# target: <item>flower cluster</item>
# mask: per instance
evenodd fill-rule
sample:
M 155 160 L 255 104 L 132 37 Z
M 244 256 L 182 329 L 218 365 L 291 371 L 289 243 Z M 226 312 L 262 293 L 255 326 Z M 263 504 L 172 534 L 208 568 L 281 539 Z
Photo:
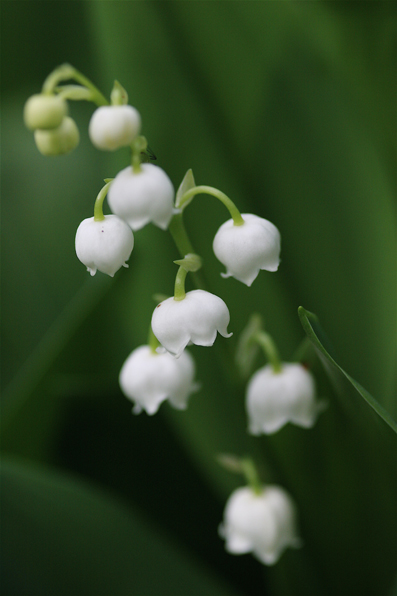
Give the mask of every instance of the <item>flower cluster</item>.
M 229 339 L 230 314 L 226 303 L 219 297 L 205 290 L 200 280 L 201 258 L 194 252 L 183 223 L 183 212 L 197 194 L 209 194 L 224 204 L 231 216 L 216 232 L 213 242 L 213 252 L 226 269 L 223 278 L 232 277 L 250 287 L 261 270 L 277 272 L 280 262 L 280 233 L 273 223 L 255 214 L 239 212 L 235 204 L 221 191 L 209 186 L 196 186 L 191 169 L 186 174 L 177 192 L 164 170 L 148 161 L 155 159 L 144 137 L 140 136 L 142 124 L 139 111 L 128 103 L 128 94 L 116 80 L 108 101 L 89 80 L 67 63 L 52 72 L 44 82 L 42 93 L 32 96 L 25 104 L 24 119 L 27 127 L 33 131 L 37 147 L 43 155 L 68 154 L 79 143 L 79 131 L 69 112 L 67 100 L 91 100 L 97 105 L 89 123 L 88 134 L 94 146 L 101 150 L 114 151 L 123 147 L 130 147 L 131 163 L 106 182 L 95 200 L 94 216 L 83 220 L 77 228 L 74 250 L 91 275 L 99 271 L 113 277 L 121 267 L 126 267 L 134 246 L 134 234 L 150 223 L 170 232 L 180 253 L 180 260 L 174 261 L 179 267 L 175 280 L 174 295 L 161 301 L 153 311 L 148 344 L 135 348 L 122 366 L 119 379 L 120 387 L 127 398 L 133 402 L 133 412 L 154 415 L 165 400 L 178 410 L 186 409 L 189 396 L 199 388 L 194 380 L 196 367 L 193 358 L 186 348 L 190 344 L 209 347 L 213 345 L 218 334 Z M 249 324 L 240 341 L 238 361 L 248 362 L 257 346 L 261 346 L 269 363 L 254 374 L 247 385 L 246 406 L 249 433 L 255 435 L 275 433 L 288 422 L 306 428 L 313 426 L 324 403 L 317 400 L 313 375 L 301 363 L 281 363 L 273 339 L 259 327 Z M 220 533 L 225 540 L 227 551 L 234 554 L 251 553 L 262 563 L 273 566 L 287 547 L 299 546 L 296 527 L 296 509 L 292 499 L 282 487 L 261 484 L 251 461 L 238 460 L 233 469 L 245 474 L 248 485 L 235 491 L 228 500 Z M 196 275 L 197 289 L 185 292 L 185 280 L 188 273 Z M 106 195 L 112 213 L 104 216 L 103 205 Z M 58 85 L 70 79 L 77 81 L 80 85 Z
M 26 126 L 34 132 L 34 136 L 37 148 L 44 156 L 53 156 L 66 154 L 73 150 L 79 143 L 79 131 L 73 119 L 68 116 L 68 108 L 67 103 L 62 97 L 43 93 L 34 95 L 26 102 L 24 110 L 24 119 Z

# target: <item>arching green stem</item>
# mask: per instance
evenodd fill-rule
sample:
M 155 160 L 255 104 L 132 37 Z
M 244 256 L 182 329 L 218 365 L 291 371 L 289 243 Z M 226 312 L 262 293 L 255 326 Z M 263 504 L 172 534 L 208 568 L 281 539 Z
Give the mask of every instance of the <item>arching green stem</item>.
M 191 243 L 185 228 L 183 220 L 183 213 L 175 213 L 170 222 L 168 229 L 181 256 L 183 257 L 190 253 L 196 253 Z M 200 271 L 195 273 L 192 273 L 193 280 L 196 286 L 201 289 L 205 289 L 206 284 Z
M 45 80 L 42 89 L 42 94 L 53 94 L 56 87 L 60 82 L 73 79 L 81 84 L 91 91 L 91 100 L 98 106 L 102 106 L 109 105 L 109 103 L 105 97 L 89 79 L 72 66 L 66 63 L 56 68 Z
M 229 211 L 234 223 L 234 225 L 239 226 L 244 224 L 244 220 L 241 215 L 235 204 L 224 193 L 215 188 L 208 186 L 198 186 L 191 189 L 184 193 L 178 202 L 176 207 L 182 210 L 187 203 L 197 194 L 208 194 L 213 196 L 222 202 Z
M 176 213 L 172 218 L 170 223 L 168 229 L 174 241 L 176 246 L 182 257 L 189 253 L 195 253 L 192 245 L 189 239 L 184 225 L 182 213 Z
M 280 358 L 275 344 L 273 340 L 269 334 L 262 330 L 261 330 L 252 335 L 252 340 L 257 342 L 262 348 L 264 352 L 265 356 L 271 364 L 275 373 L 281 372 L 282 368 Z
M 152 354 L 157 354 L 157 348 L 161 345 L 160 343 L 154 334 L 151 325 L 150 325 L 148 337 L 148 344 L 150 348 Z
M 94 221 L 103 221 L 105 218 L 103 214 L 103 203 L 108 191 L 112 181 L 106 183 L 104 187 L 99 192 L 95 202 L 94 209 Z
M 263 491 L 263 487 L 261 482 L 255 465 L 252 459 L 248 458 L 245 458 L 240 460 L 241 471 L 244 475 L 246 479 L 248 484 L 255 494 L 260 495 Z
M 187 273 L 187 270 L 180 266 L 177 273 L 175 281 L 174 294 L 174 300 L 179 301 L 184 299 L 186 295 L 185 290 L 185 281 Z

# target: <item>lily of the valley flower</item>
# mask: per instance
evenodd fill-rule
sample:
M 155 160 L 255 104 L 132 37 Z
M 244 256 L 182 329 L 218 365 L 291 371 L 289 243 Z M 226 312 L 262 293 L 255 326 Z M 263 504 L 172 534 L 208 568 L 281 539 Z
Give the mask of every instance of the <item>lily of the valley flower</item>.
M 134 245 L 134 239 L 133 234 L 129 226 L 121 219 L 114 215 L 107 215 L 100 221 L 96 221 L 93 216 L 82 221 L 77 230 L 75 241 L 76 254 L 79 259 L 87 268 L 91 275 L 95 275 L 96 271 L 98 270 L 113 277 L 115 273 L 121 266 L 128 267 L 126 263 L 130 256 Z
M 174 188 L 167 174 L 159 167 L 152 164 L 143 163 L 140 167 L 140 172 L 135 172 L 131 166 L 126 168 L 119 172 L 113 182 L 108 194 L 108 202 L 112 211 L 127 222 L 134 231 L 138 230 L 150 222 L 166 230 L 173 215 Z
M 140 132 L 141 124 L 141 120 L 139 112 L 133 107 L 129 105 L 113 105 L 99 107 L 92 115 L 89 126 L 89 135 L 92 142 L 97 148 L 104 150 L 115 150 L 121 147 L 129 145 Z
M 233 219 L 226 221 L 219 229 L 215 236 L 213 243 L 213 249 L 216 256 L 221 263 L 225 265 L 227 270 L 223 277 L 233 277 L 250 287 L 260 270 L 277 271 L 279 265 L 280 243 L 280 234 L 277 228 L 269 221 L 252 214 L 242 214 L 244 223 L 236 226 Z
M 229 337 L 233 334 L 227 332 L 230 316 L 228 308 L 222 299 L 204 290 L 194 290 L 186 293 L 183 299 L 177 300 L 173 297 L 169 298 L 157 305 L 152 316 L 152 325 L 153 333 L 164 348 L 172 354 L 179 357 L 189 342 L 202 346 L 213 346 L 218 331 L 223 337 Z
M 193 359 L 187 351 L 183 352 L 178 360 L 165 351 L 161 353 L 154 352 L 149 345 L 143 345 L 134 350 L 126 360 L 121 370 L 119 380 L 121 388 L 126 396 L 135 403 L 133 413 L 140 413 L 143 409 L 150 415 L 155 414 L 162 402 L 167 399 L 174 408 L 181 410 L 186 409 L 189 395 L 198 389 L 198 385 L 194 383 L 195 367 Z
M 35 129 L 34 136 L 35 142 L 38 149 L 43 155 L 48 156 L 64 155 L 72 151 L 79 144 L 79 132 L 75 121 L 69 117 L 64 117 L 60 125 L 56 128 L 46 130 L 42 129 Z
M 288 422 L 308 429 L 313 426 L 319 413 L 325 406 L 324 401 L 316 401 L 316 390 L 314 378 L 311 373 L 298 363 L 283 363 L 279 372 L 275 371 L 273 367 L 269 364 L 258 370 L 252 377 L 247 387 L 246 398 L 246 405 L 249 421 L 249 432 L 254 435 L 275 433 Z
M 62 121 L 67 114 L 68 110 L 67 102 L 59 96 L 50 94 L 35 94 L 28 99 L 24 108 L 24 117 L 25 125 L 31 130 L 42 129 L 44 130 L 57 128 L 61 125 Z
M 226 541 L 225 547 L 228 552 L 238 555 L 251 552 L 258 560 L 267 565 L 274 565 L 287 547 L 297 547 L 301 544 L 297 534 L 295 505 L 287 492 L 278 486 L 269 485 L 264 487 L 258 494 L 250 487 L 243 487 L 234 491 L 227 501 L 224 514 L 224 520 L 219 529 L 219 533 Z

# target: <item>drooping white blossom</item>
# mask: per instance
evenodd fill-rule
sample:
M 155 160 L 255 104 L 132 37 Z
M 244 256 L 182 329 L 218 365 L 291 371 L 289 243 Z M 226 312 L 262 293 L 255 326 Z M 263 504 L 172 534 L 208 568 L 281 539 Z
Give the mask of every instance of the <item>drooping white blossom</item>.
M 171 181 L 165 172 L 159 167 L 152 164 L 145 163 L 140 165 L 141 171 L 136 174 L 131 167 L 127 167 L 117 174 L 108 193 L 108 203 L 113 213 L 125 220 L 135 232 L 150 222 L 166 230 L 173 214 L 174 188 Z
M 267 565 L 274 565 L 287 547 L 298 547 L 300 543 L 296 527 L 296 508 L 289 494 L 279 486 L 271 485 L 263 487 L 262 493 L 256 494 L 251 487 L 243 487 L 234 491 L 227 501 L 224 513 L 224 520 L 219 529 L 220 535 L 226 540 L 225 547 L 229 553 L 238 555 L 251 552 L 258 560 Z
M 189 342 L 202 346 L 213 346 L 218 331 L 223 337 L 229 337 L 233 334 L 227 332 L 230 316 L 228 308 L 222 299 L 206 291 L 200 290 L 194 290 L 186 293 L 185 298 L 181 300 L 176 300 L 172 297 L 161 302 L 155 309 L 152 318 L 152 329 L 154 334 L 163 347 L 172 354 L 179 357 Z
M 277 228 L 269 221 L 252 214 L 241 214 L 245 222 L 241 225 L 234 225 L 233 219 L 226 221 L 219 229 L 215 236 L 213 243 L 213 250 L 218 259 L 226 268 L 226 273 L 222 273 L 223 277 L 233 277 L 250 287 L 260 270 L 277 271 L 280 260 L 280 234 Z
M 79 132 L 75 121 L 69 117 L 64 117 L 60 125 L 56 128 L 46 130 L 42 129 L 36 129 L 34 132 L 34 137 L 37 148 L 44 156 L 54 156 L 67 154 L 77 147 L 79 140 Z
M 167 352 L 159 353 L 153 352 L 148 345 L 143 345 L 134 350 L 126 360 L 121 370 L 119 380 L 121 388 L 126 396 L 135 403 L 133 413 L 139 413 L 144 409 L 148 415 L 152 415 L 156 413 L 161 403 L 167 399 L 174 408 L 182 410 L 187 408 L 187 401 L 191 393 L 198 389 L 198 385 L 194 383 L 195 365 L 192 356 L 185 350 L 177 360 Z
M 24 107 L 24 121 L 26 126 L 31 130 L 42 129 L 42 130 L 53 129 L 59 127 L 68 112 L 67 102 L 61 96 L 46 94 L 35 94 L 28 99 Z
M 299 363 L 283 363 L 280 372 L 275 372 L 270 364 L 258 370 L 252 377 L 247 386 L 246 399 L 246 406 L 249 422 L 249 432 L 254 435 L 275 433 L 288 422 L 308 429 L 313 426 L 319 413 L 324 407 L 324 401 L 317 401 L 315 382 L 312 374 Z
M 103 150 L 115 150 L 121 147 L 129 145 L 140 132 L 141 124 L 141 120 L 139 112 L 133 107 L 129 105 L 112 105 L 110 106 L 102 106 L 96 109 L 91 118 L 89 125 L 89 136 L 94 146 Z
M 121 219 L 114 215 L 106 215 L 103 221 L 95 221 L 93 217 L 83 220 L 77 229 L 75 241 L 76 254 L 79 259 L 87 268 L 91 275 L 95 275 L 96 271 L 98 270 L 113 277 L 115 273 L 121 266 L 128 267 L 126 262 L 130 257 L 134 244 L 134 239 L 133 234 L 129 226 Z

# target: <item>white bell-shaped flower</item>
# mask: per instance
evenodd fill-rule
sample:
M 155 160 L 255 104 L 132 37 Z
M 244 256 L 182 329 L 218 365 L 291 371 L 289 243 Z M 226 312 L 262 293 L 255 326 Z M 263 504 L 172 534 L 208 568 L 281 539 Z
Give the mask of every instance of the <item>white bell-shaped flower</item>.
M 134 239 L 133 234 L 129 226 L 121 219 L 114 215 L 106 215 L 102 221 L 95 221 L 93 217 L 83 220 L 77 229 L 75 241 L 76 254 L 79 259 L 87 268 L 91 275 L 95 275 L 96 271 L 98 270 L 113 277 L 115 273 L 121 266 L 128 267 L 126 263 L 130 256 L 134 245 Z
M 121 147 L 129 145 L 140 132 L 141 124 L 141 120 L 139 112 L 133 107 L 129 105 L 112 105 L 110 106 L 103 106 L 96 109 L 91 118 L 89 125 L 89 136 L 94 146 L 100 149 L 113 151 Z
M 296 512 L 294 503 L 288 493 L 280 487 L 273 485 L 263 487 L 262 493 L 256 494 L 251 487 L 243 487 L 234 491 L 227 501 L 224 514 L 224 520 L 219 529 L 220 535 L 226 540 L 225 547 L 228 552 L 238 555 L 251 552 L 258 560 L 267 565 L 272 565 L 276 563 L 283 552 L 288 547 L 300 547 L 300 541 L 297 534 L 296 523 Z
M 250 287 L 260 270 L 277 271 L 280 260 L 280 234 L 278 230 L 270 221 L 252 214 L 241 214 L 245 222 L 241 225 L 234 225 L 233 219 L 226 221 L 219 229 L 215 236 L 213 243 L 213 250 L 219 261 L 224 264 L 227 270 L 222 276 L 227 278 L 232 276 Z
M 249 422 L 249 432 L 254 435 L 275 433 L 288 422 L 308 429 L 313 426 L 319 413 L 324 407 L 324 401 L 316 401 L 316 390 L 314 378 L 311 373 L 298 363 L 283 363 L 280 372 L 275 372 L 270 364 L 258 370 L 252 377 L 247 387 L 246 398 L 246 406 Z
M 134 231 L 138 230 L 150 222 L 166 230 L 173 214 L 174 188 L 171 181 L 165 172 L 159 167 L 152 164 L 145 163 L 140 166 L 141 172 L 135 173 L 132 167 L 128 167 L 119 172 L 113 182 L 108 194 L 108 203 L 112 211 L 127 222 Z
M 229 337 L 233 334 L 227 332 L 230 316 L 228 308 L 222 299 L 206 291 L 200 290 L 194 290 L 187 293 L 182 300 L 177 300 L 173 297 L 169 298 L 157 305 L 152 316 L 152 329 L 154 334 L 163 347 L 172 354 L 179 357 L 189 342 L 202 346 L 213 346 L 218 331 L 223 337 Z
M 134 350 L 126 360 L 121 370 L 119 380 L 121 388 L 126 396 L 135 403 L 133 413 L 140 413 L 143 409 L 150 415 L 155 414 L 162 402 L 167 399 L 174 408 L 182 410 L 187 408 L 187 401 L 191 393 L 198 389 L 198 385 L 194 383 L 195 365 L 192 357 L 186 350 L 178 360 L 167 352 L 159 353 L 155 352 L 147 345 L 143 345 Z

